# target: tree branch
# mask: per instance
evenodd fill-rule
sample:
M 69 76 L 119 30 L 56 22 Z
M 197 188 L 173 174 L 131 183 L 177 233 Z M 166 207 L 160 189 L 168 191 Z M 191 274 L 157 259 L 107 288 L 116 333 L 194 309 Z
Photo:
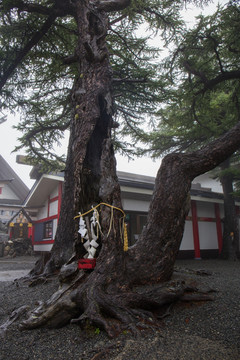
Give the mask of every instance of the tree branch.
M 212 88 L 220 83 L 225 81 L 230 80 L 240 79 L 240 70 L 232 70 L 234 71 L 224 72 L 212 79 L 205 82 L 204 84 L 204 88 L 196 93 L 198 96 L 198 94 L 206 92 L 207 90 L 211 90 Z
M 52 11 L 52 9 L 48 7 L 43 6 L 38 4 L 30 3 L 25 3 L 24 1 L 18 0 L 14 0 L 6 2 L 5 3 L 1 5 L 0 10 L 9 11 L 15 9 L 17 9 L 19 12 L 24 11 L 31 13 L 36 13 L 46 15 L 50 15 L 50 14 Z
M 201 90 L 200 90 L 195 94 L 198 95 L 204 93 L 208 90 L 210 90 L 215 86 L 222 82 L 229 80 L 240 79 L 240 70 L 224 71 L 221 67 L 221 73 L 214 78 L 212 79 L 208 79 L 205 75 L 205 74 L 192 67 L 188 61 L 184 61 L 183 64 L 184 67 L 189 74 L 192 74 L 199 78 L 202 82 L 204 86 Z
M 113 78 L 113 82 L 117 83 L 121 82 L 121 83 L 125 82 L 123 83 L 146 83 L 147 81 L 148 80 L 144 78 L 142 79 L 138 79 L 122 78 Z
M 222 136 L 216 140 L 213 141 L 199 150 L 198 150 L 189 154 L 182 155 L 192 159 L 190 168 L 188 168 L 189 174 L 192 174 L 192 179 L 203 173 L 208 171 L 212 169 L 224 161 L 236 151 L 240 148 L 240 121 L 235 126 Z M 194 158 L 198 158 L 198 162 L 194 162 Z M 197 171 L 201 168 L 200 172 Z
M 120 38 L 125 46 L 126 46 L 126 49 L 134 55 L 134 57 L 140 60 L 141 58 L 133 52 L 131 48 L 128 44 L 128 43 L 125 38 L 121 35 L 115 30 L 111 28 L 109 29 Z
M 43 150 L 47 152 L 47 153 L 50 157 L 54 158 L 61 163 L 64 161 L 58 156 L 54 154 L 48 150 L 39 143 L 36 138 L 33 137 L 33 139 L 28 139 L 29 148 L 30 148 L 33 153 L 34 154 L 43 162 L 47 164 L 51 168 L 53 167 L 52 162 L 47 159 L 33 146 L 32 141 L 33 140 L 37 142 Z
M 120 105 L 116 105 L 117 109 L 125 115 L 136 119 L 139 119 L 139 117 L 133 114 L 126 110 L 121 106 Z M 124 117 L 126 121 L 126 117 L 124 115 Z
M 215 47 L 213 47 L 215 55 L 216 55 L 217 60 L 219 64 L 220 70 L 223 74 L 224 71 L 223 66 L 221 61 L 219 53 L 217 49 L 218 47 L 218 42 L 214 37 L 209 34 L 207 34 L 206 38 L 212 41 L 214 46 Z
M 122 15 L 111 21 L 110 20 L 109 26 L 110 24 L 110 27 L 115 24 L 121 21 L 127 17 L 127 15 L 125 14 L 123 15 Z
M 208 133 L 211 137 L 213 134 L 211 128 L 202 124 L 202 122 L 200 121 L 198 116 L 196 112 L 196 98 L 194 98 L 193 101 L 191 108 L 193 113 L 194 119 L 203 129 L 207 130 Z
M 49 126 L 45 126 L 41 123 L 39 121 L 39 127 L 33 129 L 29 131 L 30 132 L 26 135 L 26 139 L 29 140 L 36 135 L 43 132 L 44 131 L 59 130 L 64 131 L 69 128 L 70 124 L 70 122 L 69 120 L 66 124 L 60 125 L 56 123 L 56 124 Z M 64 116 L 62 116 L 57 119 L 58 120 L 59 120 Z
M 187 60 L 183 62 L 183 65 L 185 69 L 186 69 L 188 73 L 192 74 L 198 77 L 202 80 L 203 83 L 206 83 L 208 80 L 205 75 L 205 74 L 197 70 L 190 65 L 189 60 L 188 62 Z
M 51 5 L 53 6 L 45 6 L 37 4 L 31 3 L 26 3 L 25 1 L 19 0 L 11 0 L 6 3 L 1 6 L 0 5 L 0 10 L 9 11 L 15 9 L 19 12 L 24 12 L 40 14 L 45 15 L 50 15 L 54 12 L 56 16 L 65 16 L 69 14 L 73 15 L 73 6 L 72 6 L 70 1 L 65 2 L 67 1 L 57 0 L 49 1 L 49 5 L 53 4 Z
M 64 65 L 69 65 L 77 62 L 79 59 L 77 55 L 78 54 L 73 54 L 71 55 L 70 55 L 64 58 L 63 59 L 62 61 Z
M 152 9 L 148 7 L 146 7 L 141 10 L 143 10 L 149 12 L 149 13 L 154 15 L 162 20 L 162 21 L 166 26 L 170 26 L 173 24 L 169 21 L 167 21 L 165 16 L 160 14 L 160 13 L 155 10 Z M 141 11 L 137 11 L 140 13 L 141 13 Z
M 130 5 L 131 0 L 102 0 L 97 4 L 97 8 L 101 10 L 103 10 L 107 12 L 110 12 L 122 10 L 126 8 Z
M 56 18 L 56 14 L 51 14 L 46 20 L 41 29 L 38 31 L 36 33 L 17 55 L 15 59 L 5 72 L 1 78 L 0 81 L 0 92 L 7 81 L 11 76 L 23 59 L 30 51 L 34 46 L 40 42 L 40 41 L 48 31 L 54 22 Z

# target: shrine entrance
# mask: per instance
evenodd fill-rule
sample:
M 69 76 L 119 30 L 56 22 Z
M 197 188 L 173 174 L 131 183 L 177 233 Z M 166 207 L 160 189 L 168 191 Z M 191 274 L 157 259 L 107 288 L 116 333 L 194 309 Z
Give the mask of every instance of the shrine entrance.
M 10 239 L 25 238 L 25 239 L 33 237 L 32 236 L 32 224 L 31 220 L 29 216 L 23 208 L 22 210 L 17 213 L 10 221 L 9 223 L 10 233 L 9 232 Z

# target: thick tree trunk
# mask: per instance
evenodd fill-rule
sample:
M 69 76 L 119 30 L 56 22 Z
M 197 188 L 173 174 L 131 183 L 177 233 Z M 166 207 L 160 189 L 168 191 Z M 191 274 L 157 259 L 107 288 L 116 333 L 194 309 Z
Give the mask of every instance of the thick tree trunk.
M 89 1 L 76 2 L 76 19 L 79 30 L 79 74 L 76 80 L 73 96 L 73 105 L 74 109 L 68 153 L 62 209 L 55 243 L 50 260 L 45 268 L 52 271 L 62 265 L 69 257 L 74 239 L 75 255 L 68 264 L 61 268 L 60 277 L 61 288 L 47 303 L 43 304 L 32 312 L 22 326 L 29 329 L 39 326 L 60 326 L 72 320 L 81 323 L 87 320 L 105 329 L 111 337 L 123 327 L 130 327 L 134 330 L 140 320 L 149 322 L 149 310 L 183 298 L 185 289 L 190 287 L 178 282 L 163 283 L 171 278 L 175 261 L 183 235 L 185 219 L 189 209 L 189 193 L 192 180 L 197 176 L 215 167 L 231 155 L 240 145 L 240 123 L 221 138 L 200 150 L 190 154 L 171 154 L 164 159 L 156 179 L 155 188 L 149 211 L 147 224 L 137 243 L 125 253 L 123 249 L 121 226 L 121 211 L 103 206 L 100 218 L 102 230 L 101 239 L 101 248 L 94 271 L 90 272 L 78 270 L 77 261 L 83 254 L 83 247 L 77 233 L 77 225 L 72 219 L 79 211 L 84 212 L 93 205 L 102 202 L 121 208 L 120 190 L 116 175 L 114 155 L 110 139 L 110 132 L 112 117 L 111 77 L 105 40 L 107 25 L 107 19 L 103 11 L 98 11 Z M 116 3 L 113 1 L 100 1 L 102 6 Z M 157 284 L 150 288 L 144 284 Z
M 79 212 L 83 213 L 94 205 L 104 200 L 100 188 L 103 181 L 102 169 L 100 164 L 103 146 L 106 140 L 110 138 L 111 133 L 113 106 L 112 102 L 111 87 L 112 76 L 105 39 L 108 25 L 108 18 L 104 12 L 97 12 L 94 6 L 87 1 L 76 2 L 76 13 L 75 17 L 78 27 L 79 36 L 77 52 L 78 60 L 78 73 L 72 93 L 72 102 L 73 110 L 65 174 L 61 211 L 55 240 L 50 259 L 45 266 L 43 257 L 32 271 L 32 275 L 37 274 L 43 269 L 45 274 L 52 273 L 60 268 L 72 255 L 74 251 L 80 258 L 83 250 L 77 231 L 77 223 L 74 218 Z M 114 191 L 118 192 L 116 196 L 120 200 L 120 188 Z
M 140 283 L 155 282 L 168 280 L 172 275 L 174 263 L 179 249 L 184 229 L 185 219 L 189 209 L 190 201 L 190 189 L 192 180 L 199 175 L 206 172 L 215 167 L 225 159 L 227 159 L 239 146 L 240 142 L 238 137 L 240 133 L 240 125 L 238 124 L 224 136 L 198 151 L 188 154 L 178 154 L 174 153 L 165 157 L 156 178 L 155 187 L 152 201 L 150 205 L 147 223 L 137 243 L 129 250 L 127 266 L 128 270 L 128 276 L 133 283 L 137 282 Z
M 221 258 L 226 259 L 237 260 L 237 255 L 239 248 L 239 232 L 238 221 L 236 211 L 235 201 L 233 193 L 234 189 L 233 188 L 233 176 L 230 174 L 224 174 L 220 179 L 222 185 L 224 198 L 224 222 L 223 241 L 223 245 L 221 254 Z M 222 170 L 228 169 L 230 165 L 230 159 L 227 159 L 221 166 Z
M 119 214 L 117 210 L 114 216 L 114 225 L 109 233 L 105 231 L 109 228 L 110 215 L 108 207 L 103 209 L 102 220 L 105 229 L 102 239 L 102 247 L 94 271 L 90 273 L 78 270 L 76 262 L 63 267 L 60 274 L 61 288 L 50 300 L 29 314 L 29 318 L 21 324 L 23 328 L 31 329 L 40 326 L 62 326 L 70 321 L 83 323 L 87 320 L 96 325 L 106 330 L 109 336 L 113 336 L 125 327 L 135 331 L 137 326 L 146 326 L 145 322 L 150 316 L 149 311 L 180 299 L 184 299 L 184 292 L 190 290 L 189 285 L 177 282 L 165 283 L 170 279 L 184 229 L 185 218 L 189 208 L 189 193 L 191 182 L 195 177 L 215 167 L 230 156 L 240 145 L 240 124 L 238 124 L 224 136 L 198 151 L 190 154 L 171 154 L 164 158 L 156 179 L 155 188 L 146 227 L 137 243 L 126 253 L 123 252 L 122 241 L 119 229 Z M 113 156 L 110 140 L 106 140 L 103 147 L 101 163 L 102 183 L 102 199 L 119 205 L 119 187 L 116 180 Z M 203 300 L 208 299 L 205 294 L 194 295 L 194 299 Z M 104 179 L 107 175 L 109 187 Z

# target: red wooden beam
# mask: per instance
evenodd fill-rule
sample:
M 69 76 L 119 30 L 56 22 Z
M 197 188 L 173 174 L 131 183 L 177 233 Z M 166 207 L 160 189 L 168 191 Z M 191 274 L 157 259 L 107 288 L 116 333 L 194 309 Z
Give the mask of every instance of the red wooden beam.
M 58 196 L 57 196 L 53 198 L 51 198 L 49 199 L 49 203 L 50 203 L 54 202 L 58 200 Z
M 57 215 L 52 215 L 54 216 L 50 216 L 39 220 L 37 220 L 33 222 L 34 224 L 37 223 L 45 222 L 50 221 L 56 219 L 57 219 Z
M 38 245 L 53 244 L 54 242 L 54 240 L 52 239 L 50 240 L 46 240 L 38 241 L 34 242 L 34 245 Z

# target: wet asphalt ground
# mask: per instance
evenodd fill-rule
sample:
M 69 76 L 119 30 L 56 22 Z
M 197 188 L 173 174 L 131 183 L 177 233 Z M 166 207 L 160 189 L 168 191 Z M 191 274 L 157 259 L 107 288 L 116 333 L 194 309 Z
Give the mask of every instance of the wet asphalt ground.
M 0 282 L 7 281 L 12 281 L 18 278 L 20 278 L 28 274 L 29 272 L 33 267 L 38 258 L 39 257 L 31 256 L 22 256 L 20 257 L 11 258 L 9 257 L 0 257 Z
M 160 327 L 155 331 L 144 331 L 137 339 L 129 332 L 120 334 L 117 338 L 109 339 L 101 329 L 82 330 L 78 325 L 71 324 L 59 329 L 40 328 L 32 330 L 19 331 L 18 323 L 13 323 L 0 341 L 0 360 L 7 360 L 94 360 L 222 360 L 240 360 L 240 262 L 232 262 L 217 260 L 181 260 L 176 262 L 177 273 L 188 274 L 192 280 L 202 283 L 207 287 L 215 288 L 214 301 L 199 303 L 178 303 L 171 308 L 169 315 L 160 322 Z M 0 326 L 7 321 L 12 311 L 24 305 L 34 308 L 40 299 L 45 301 L 58 289 L 57 279 L 34 287 L 29 287 L 27 282 L 14 282 L 9 279 L 22 277 L 22 273 L 31 270 L 38 257 L 29 257 L 17 258 L 0 258 L 0 310 Z M 210 276 L 196 274 L 196 270 L 201 270 L 209 272 Z

